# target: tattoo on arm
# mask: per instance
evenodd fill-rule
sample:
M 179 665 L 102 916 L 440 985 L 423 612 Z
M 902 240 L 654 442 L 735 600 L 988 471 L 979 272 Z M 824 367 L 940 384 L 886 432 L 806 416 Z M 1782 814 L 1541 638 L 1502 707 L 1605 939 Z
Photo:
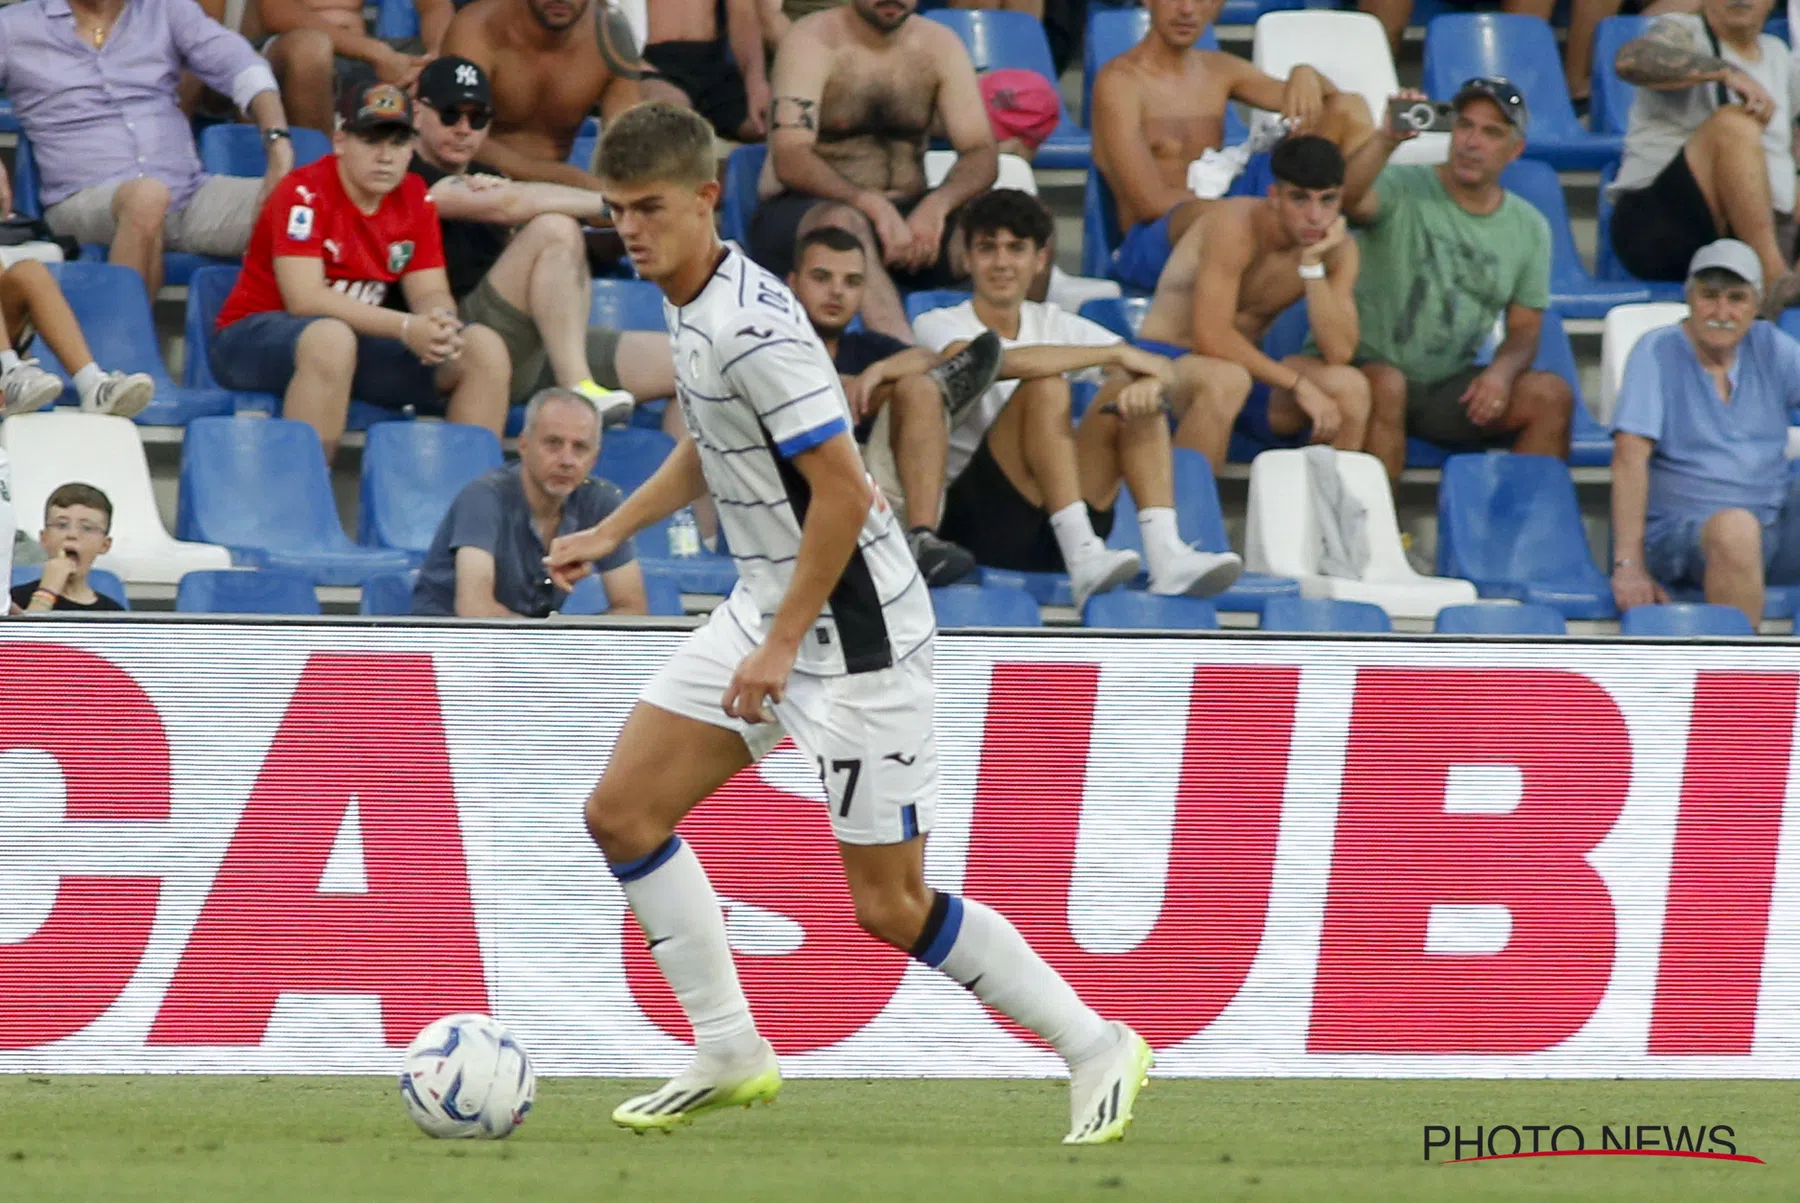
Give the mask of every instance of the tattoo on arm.
M 1724 59 L 1696 51 L 1686 31 L 1677 27 L 1653 28 L 1648 34 L 1626 44 L 1615 58 L 1615 68 L 1621 79 L 1630 84 L 1650 87 L 1703 83 L 1731 67 Z
M 795 129 L 811 131 L 817 131 L 817 103 L 813 100 L 789 96 L 777 96 L 771 102 L 770 129 Z
M 619 9 L 606 5 L 598 16 L 596 27 L 598 49 L 607 68 L 616 77 L 634 81 L 640 80 L 647 71 L 630 24 Z

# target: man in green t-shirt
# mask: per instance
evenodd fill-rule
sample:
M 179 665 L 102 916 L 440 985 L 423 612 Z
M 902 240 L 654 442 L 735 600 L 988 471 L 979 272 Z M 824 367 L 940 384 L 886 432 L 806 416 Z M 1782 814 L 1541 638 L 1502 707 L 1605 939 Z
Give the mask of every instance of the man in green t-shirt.
M 1345 211 L 1361 231 L 1361 269 L 1355 292 L 1362 336 L 1354 358 L 1370 382 L 1372 407 L 1366 445 L 1396 478 L 1405 464 L 1407 435 L 1460 451 L 1510 446 L 1515 451 L 1567 457 L 1573 397 L 1569 384 L 1554 373 L 1533 370 L 1543 312 L 1548 304 L 1551 245 L 1547 221 L 1530 203 L 1499 185 L 1500 172 L 1524 150 L 1527 113 L 1521 92 L 1504 78 L 1476 78 L 1464 83 L 1451 102 L 1455 114 L 1449 161 L 1440 165 L 1385 166 L 1386 156 L 1414 133 L 1380 129 L 1369 151 L 1352 157 L 1345 193 L 1357 196 L 1355 174 L 1380 172 L 1373 186 Z M 1504 338 L 1487 366 L 1476 362 L 1488 335 L 1503 316 Z

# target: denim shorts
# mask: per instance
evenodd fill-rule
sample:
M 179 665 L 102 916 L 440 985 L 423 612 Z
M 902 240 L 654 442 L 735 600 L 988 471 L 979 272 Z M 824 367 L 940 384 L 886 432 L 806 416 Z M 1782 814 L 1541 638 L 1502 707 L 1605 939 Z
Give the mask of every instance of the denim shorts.
M 1704 583 L 1705 565 L 1702 532 L 1712 514 L 1684 516 L 1666 516 L 1649 521 L 1645 536 L 1646 569 L 1655 580 L 1667 586 L 1699 586 Z M 1762 548 L 1766 584 L 1800 584 L 1800 476 L 1789 476 L 1787 497 L 1774 517 L 1762 524 Z
M 209 364 L 218 383 L 227 389 L 284 395 L 294 374 L 298 342 L 307 326 L 320 318 L 270 311 L 249 315 L 218 331 L 209 345 Z M 436 385 L 437 367 L 425 365 L 399 340 L 358 334 L 355 370 L 350 391 L 354 399 L 389 409 L 415 408 L 418 412 L 442 415 L 448 400 Z

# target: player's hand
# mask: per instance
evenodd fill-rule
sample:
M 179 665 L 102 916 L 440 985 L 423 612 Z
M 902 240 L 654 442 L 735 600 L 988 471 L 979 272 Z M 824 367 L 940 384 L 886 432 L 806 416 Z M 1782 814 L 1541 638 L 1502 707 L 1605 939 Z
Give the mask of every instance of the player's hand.
M 563 590 L 569 590 L 590 572 L 593 564 L 609 555 L 619 546 L 621 539 L 615 535 L 603 523 L 582 531 L 556 537 L 543 559 L 544 566 L 552 581 Z
M 766 640 L 740 662 L 721 701 L 726 715 L 753 723 L 773 722 L 773 715 L 766 707 L 766 703 L 777 703 L 783 700 L 787 683 L 798 649 Z
M 747 119 L 754 133 L 759 137 L 765 136 L 768 128 L 768 120 L 771 104 L 771 91 L 767 79 L 746 84 L 746 95 L 748 114 Z
M 1172 383 L 1174 375 L 1174 361 L 1164 356 L 1150 352 L 1129 343 L 1120 343 L 1118 347 L 1118 356 L 1114 363 L 1124 370 L 1140 377 L 1152 377 L 1164 384 Z
M 1331 253 L 1335 249 L 1345 241 L 1348 236 L 1347 219 L 1340 214 L 1334 221 L 1320 241 L 1302 248 L 1299 262 L 1309 266 L 1322 264 Z
M 1615 602 L 1621 612 L 1639 605 L 1666 603 L 1669 599 L 1665 590 L 1651 578 L 1644 568 L 1633 563 L 1615 568 L 1610 581 Z
M 1312 67 L 1300 64 L 1290 72 L 1283 94 L 1281 115 L 1288 120 L 1290 133 L 1310 133 L 1322 115 L 1325 99 L 1323 77 Z
M 1336 436 L 1341 426 L 1342 416 L 1338 405 L 1332 397 L 1302 373 L 1293 393 L 1296 403 L 1312 421 L 1311 443 L 1330 443 Z
M 1765 126 L 1775 113 L 1774 100 L 1760 83 L 1741 69 L 1731 68 L 1726 73 L 1723 81 L 1728 89 L 1739 97 L 1742 105 L 1749 114 Z
M 913 237 L 912 255 L 906 266 L 915 271 L 921 271 L 931 266 L 938 258 L 948 214 L 935 195 L 929 195 L 918 203 L 906 220 Z
M 859 207 L 874 227 L 881 249 L 884 263 L 891 266 L 904 266 L 912 254 L 914 234 L 911 228 L 889 199 L 870 192 Z
M 1505 411 L 1510 390 L 1510 382 L 1494 369 L 1490 368 L 1476 376 L 1459 399 L 1471 422 L 1479 426 L 1486 427 L 1500 418 Z
M 1394 126 L 1391 120 L 1385 118 L 1379 128 L 1380 134 L 1388 140 L 1395 143 L 1405 142 L 1418 137 L 1419 131 L 1409 126 L 1402 128 Z M 1409 103 L 1420 102 L 1429 102 L 1430 98 L 1421 90 L 1406 87 L 1394 93 L 1389 102 L 1397 100 Z
M 1164 382 L 1156 376 L 1141 376 L 1125 386 L 1115 397 L 1113 405 L 1119 417 L 1123 419 L 1141 418 L 1162 413 L 1164 397 Z

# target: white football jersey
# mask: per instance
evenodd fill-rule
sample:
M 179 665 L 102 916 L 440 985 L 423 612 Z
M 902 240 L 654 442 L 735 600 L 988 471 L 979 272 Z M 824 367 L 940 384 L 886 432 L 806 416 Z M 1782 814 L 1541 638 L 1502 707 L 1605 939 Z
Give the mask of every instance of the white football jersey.
M 838 373 L 803 309 L 783 282 L 727 243 L 712 277 L 693 300 L 680 308 L 664 300 L 681 412 L 698 448 L 705 477 L 738 570 L 739 583 L 726 603 L 729 613 L 759 643 L 789 586 L 810 494 L 806 479 L 791 463 L 793 457 L 852 427 Z M 935 621 L 929 595 L 897 520 L 877 490 L 855 551 L 817 623 L 797 654 L 796 670 L 823 675 L 876 671 L 901 660 L 933 637 Z

